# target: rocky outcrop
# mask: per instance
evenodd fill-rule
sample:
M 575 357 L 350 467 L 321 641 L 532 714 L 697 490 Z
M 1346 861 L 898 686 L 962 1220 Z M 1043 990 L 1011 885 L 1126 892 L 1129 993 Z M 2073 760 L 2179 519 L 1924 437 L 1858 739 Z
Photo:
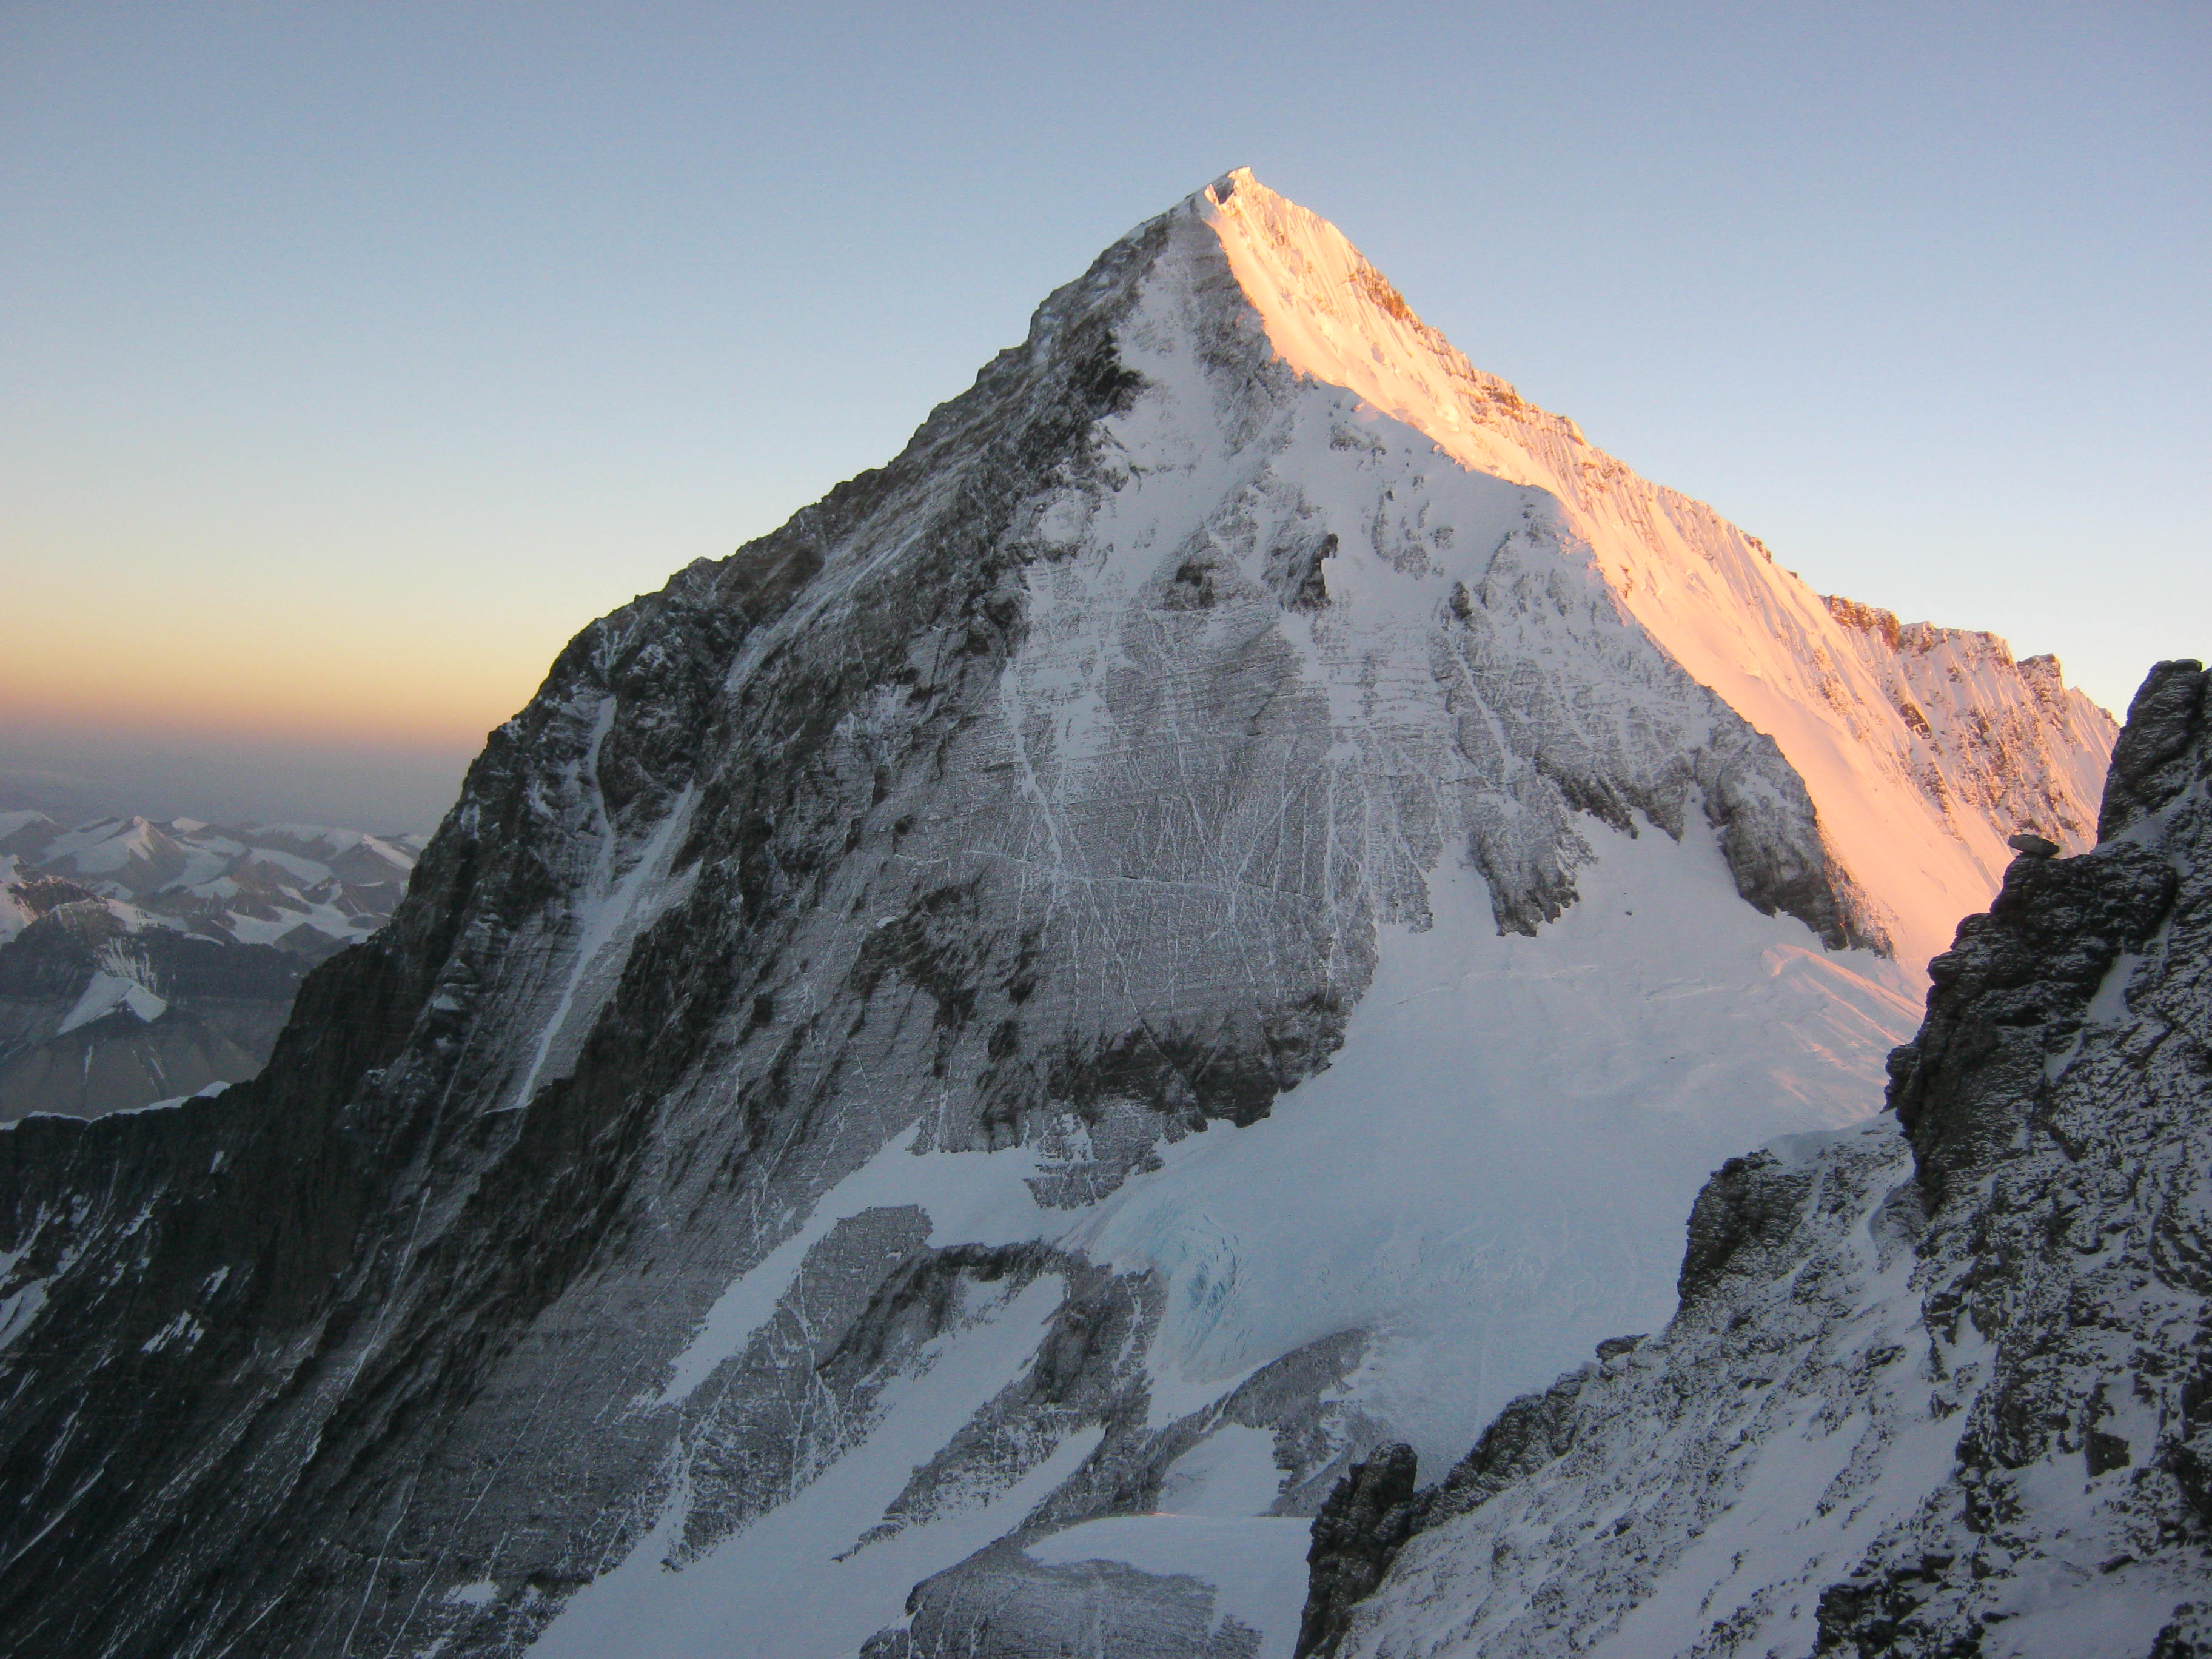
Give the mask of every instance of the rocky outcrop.
M 2204 682 L 2197 663 L 2179 659 L 2156 666 L 2131 703 L 2127 725 L 2113 749 L 2111 771 L 2099 818 L 2100 841 L 2126 835 L 2148 816 L 2166 809 L 2201 776 L 2201 748 L 2206 714 Z
M 1424 1522 L 1376 1595 L 1350 1613 L 1341 1651 L 1364 1655 L 1784 1654 L 2104 1657 L 2197 1652 L 2212 1518 L 2212 749 L 2202 665 L 2176 661 L 2153 671 L 2115 751 L 2098 848 L 2071 860 L 2023 852 L 1988 914 L 1968 918 L 1936 963 L 1923 1029 L 1891 1060 L 1893 1116 L 1839 1136 L 1803 1139 L 1729 1162 L 1692 1214 L 1680 1313 L 1662 1335 L 1619 1350 L 1511 1409 L 1443 1486 L 1412 1499 Z M 1521 1449 L 1503 1480 L 1492 1478 L 1497 1437 Z
M 1310 1589 L 1297 1638 L 1297 1654 L 1331 1656 L 1337 1652 L 1352 1607 L 1370 1594 L 1404 1543 L 1424 1522 L 1428 1504 L 1416 1495 L 1417 1458 L 1413 1448 L 1401 1442 L 1347 1471 L 1316 1517 L 1309 1555 Z
M 1257 1659 L 1260 1634 L 1232 1618 L 1217 1618 L 1212 1586 L 1189 1575 L 1148 1573 L 1112 1559 L 1048 1565 L 1033 1561 L 1011 1542 L 999 1545 L 958 1572 L 941 1575 L 918 1587 L 908 1601 L 908 1626 L 882 1632 L 861 1648 L 860 1659 L 930 1659 L 954 1652 L 967 1659 L 1030 1659 L 1046 1652 L 1118 1659 Z

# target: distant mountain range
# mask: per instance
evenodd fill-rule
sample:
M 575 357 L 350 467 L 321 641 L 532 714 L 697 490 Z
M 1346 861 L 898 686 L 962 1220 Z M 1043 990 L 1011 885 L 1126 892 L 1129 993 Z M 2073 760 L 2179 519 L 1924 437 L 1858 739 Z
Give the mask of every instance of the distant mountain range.
M 0 1121 L 41 1110 L 89 1116 L 196 1092 L 251 1076 L 262 1066 L 307 969 L 381 927 L 404 891 L 422 839 L 302 824 L 232 825 L 115 816 L 68 828 L 38 811 L 0 812 Z

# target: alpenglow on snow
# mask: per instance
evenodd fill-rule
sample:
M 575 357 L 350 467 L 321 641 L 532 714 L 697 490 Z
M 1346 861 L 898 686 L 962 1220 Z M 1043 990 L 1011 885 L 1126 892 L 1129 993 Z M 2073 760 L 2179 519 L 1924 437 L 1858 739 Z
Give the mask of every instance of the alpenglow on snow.
M 389 926 L 308 975 L 266 1071 L 217 1098 L 85 1124 L 33 1117 L 1 1136 L 2 1633 L 23 1650 L 101 1653 L 875 1656 L 921 1652 L 960 1608 L 986 1608 L 1007 1654 L 1084 1637 L 1159 1655 L 1287 1656 L 1304 1601 L 1309 1520 L 1353 1462 L 1397 1441 L 1448 1464 L 1504 1402 L 1674 1311 L 1683 1215 L 1714 1166 L 1774 1135 L 1846 1127 L 1881 1109 L 1885 1054 L 1917 1027 L 1924 962 L 1996 889 L 2017 830 L 2087 847 L 2113 726 L 2044 659 L 1811 591 L 1709 508 L 1644 482 L 1452 350 L 1332 227 L 1236 172 L 1114 244 L 886 466 L 583 630 L 478 760 Z

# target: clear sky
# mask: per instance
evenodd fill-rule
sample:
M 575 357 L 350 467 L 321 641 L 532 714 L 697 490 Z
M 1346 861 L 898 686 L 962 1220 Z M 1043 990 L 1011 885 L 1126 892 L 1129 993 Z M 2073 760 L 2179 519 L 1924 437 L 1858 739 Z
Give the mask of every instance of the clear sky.
M 486 730 L 520 705 L 569 634 L 697 556 L 720 556 L 898 447 L 924 414 L 1023 331 L 1033 305 L 1130 226 L 1237 164 L 1336 222 L 1459 347 L 1646 475 L 1713 502 L 1819 586 L 2061 655 L 2075 681 L 2117 710 L 2151 659 L 2212 647 L 2212 5 L 1403 4 L 853 7 L 654 3 L 159 3 L 7 0 L 0 33 L 0 763 L 151 790 L 156 810 L 222 812 L 222 778 L 265 760 L 256 813 L 337 811 L 316 778 L 355 768 L 393 821 L 428 823 Z

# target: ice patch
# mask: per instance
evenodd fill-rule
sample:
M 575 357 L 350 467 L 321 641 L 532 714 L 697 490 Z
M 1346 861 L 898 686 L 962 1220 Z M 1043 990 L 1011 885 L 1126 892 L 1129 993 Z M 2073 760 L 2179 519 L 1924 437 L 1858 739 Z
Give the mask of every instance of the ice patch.
M 56 1036 L 64 1035 L 121 1008 L 127 1010 L 143 1023 L 150 1024 L 167 1012 L 167 1001 L 136 981 L 103 972 L 96 973 L 56 1030 Z

